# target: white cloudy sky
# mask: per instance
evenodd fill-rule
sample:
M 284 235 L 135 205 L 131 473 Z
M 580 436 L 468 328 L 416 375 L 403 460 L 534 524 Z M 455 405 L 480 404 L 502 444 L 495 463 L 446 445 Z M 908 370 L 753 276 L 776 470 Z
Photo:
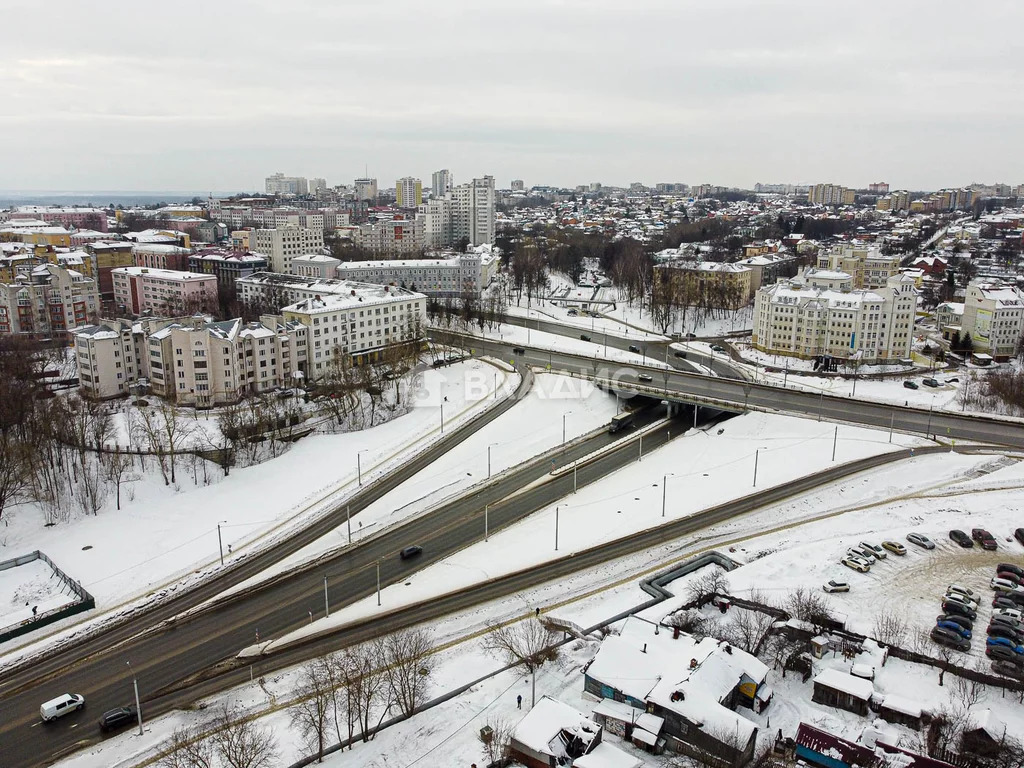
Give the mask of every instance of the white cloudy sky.
M 512 178 L 554 184 L 680 181 L 752 186 L 756 181 L 835 182 L 859 186 L 878 180 L 918 190 L 979 180 L 1024 183 L 1024 51 L 1021 44 L 1024 1 L 987 1 L 673 0 L 223 0 L 105 3 L 82 0 L 5 0 L 0 6 L 4 29 L 0 65 L 0 189 L 228 190 L 261 188 L 263 177 L 277 170 L 343 183 L 367 170 L 387 187 L 398 177 L 450 167 L 458 180 L 490 172 L 502 187 Z

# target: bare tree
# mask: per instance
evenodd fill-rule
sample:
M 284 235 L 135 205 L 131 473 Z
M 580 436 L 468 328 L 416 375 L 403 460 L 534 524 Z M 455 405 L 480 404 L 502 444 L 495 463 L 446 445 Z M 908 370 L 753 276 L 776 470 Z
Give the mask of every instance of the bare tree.
M 213 744 L 202 733 L 199 727 L 185 725 L 174 730 L 167 743 L 162 750 L 163 755 L 157 762 L 159 768 L 215 768 Z
M 885 645 L 902 646 L 908 635 L 908 626 L 904 617 L 895 611 L 888 610 L 880 613 L 876 616 L 873 627 L 873 635 L 875 640 Z
M 482 642 L 484 649 L 514 665 L 523 665 L 533 676 L 533 689 L 532 700 L 535 704 L 535 692 L 536 670 L 549 661 L 554 661 L 558 654 L 557 643 L 559 636 L 540 621 L 534 619 L 512 624 L 498 625 L 491 625 Z
M 484 756 L 488 764 L 492 764 L 509 757 L 510 742 L 515 730 L 508 722 L 500 718 L 496 718 L 485 723 L 491 731 L 485 736 L 483 732 L 479 734 Z
M 13 430 L 0 432 L 0 519 L 7 507 L 25 500 L 31 487 L 31 470 L 30 455 L 26 442 L 16 436 Z
M 712 565 L 700 576 L 690 581 L 687 590 L 687 602 L 697 604 L 705 602 L 712 596 L 716 594 L 727 594 L 730 587 L 725 571 L 717 565 Z
M 224 768 L 270 768 L 276 764 L 278 759 L 278 751 L 276 739 L 270 729 L 260 725 L 253 719 L 241 717 L 226 705 L 217 723 L 218 727 L 210 737 L 215 752 Z
M 393 701 L 387 679 L 387 672 L 381 666 L 372 646 L 363 646 L 347 649 L 335 658 L 346 691 L 347 707 L 353 722 L 359 725 L 362 741 L 367 742 L 374 737 L 377 728 L 392 707 Z M 376 727 L 370 727 L 374 716 L 379 713 Z
M 375 644 L 378 657 L 385 670 L 392 698 L 404 714 L 411 716 L 418 707 L 426 701 L 428 678 L 433 669 L 434 661 L 433 657 L 434 647 L 428 631 L 421 628 L 413 628 L 400 631 L 378 639 Z
M 792 592 L 787 599 L 786 607 L 791 615 L 798 619 L 811 625 L 815 631 L 819 632 L 835 623 L 829 602 L 821 595 L 811 590 L 800 587 Z
M 332 686 L 332 677 L 329 660 L 323 657 L 311 660 L 301 670 L 298 686 L 294 689 L 298 699 L 290 711 L 291 723 L 299 732 L 317 758 L 317 762 L 323 762 L 326 737 L 334 707 L 335 698 Z
M 114 451 L 107 456 L 107 478 L 114 484 L 116 495 L 116 509 L 121 510 L 121 486 L 127 482 L 133 482 L 138 479 L 132 472 L 134 465 L 134 460 L 131 454 L 122 450 L 118 445 Z

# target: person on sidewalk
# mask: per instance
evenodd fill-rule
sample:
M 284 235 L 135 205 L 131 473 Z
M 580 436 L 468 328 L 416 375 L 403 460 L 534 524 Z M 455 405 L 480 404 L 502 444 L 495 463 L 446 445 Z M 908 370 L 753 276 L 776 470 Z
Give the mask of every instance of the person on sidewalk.
M 517 709 L 521 709 L 522 701 L 522 695 L 517 695 Z

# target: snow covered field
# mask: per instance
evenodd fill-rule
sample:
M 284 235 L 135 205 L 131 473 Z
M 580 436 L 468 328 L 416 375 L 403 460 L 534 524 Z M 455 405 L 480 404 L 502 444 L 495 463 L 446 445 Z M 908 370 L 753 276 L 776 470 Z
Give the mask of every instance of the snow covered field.
M 219 565 L 218 524 L 226 558 L 231 558 L 330 506 L 357 488 L 359 469 L 364 482 L 392 468 L 413 450 L 421 449 L 439 437 L 442 407 L 446 430 L 494 402 L 493 385 L 511 392 L 519 377 L 479 360 L 472 360 L 424 373 L 416 403 L 408 413 L 372 429 L 336 435 L 315 434 L 298 442 L 290 451 L 266 463 L 232 471 L 227 477 L 213 464 L 198 470 L 195 477 L 181 466 L 177 485 L 166 486 L 150 458 L 135 480 L 122 489 L 123 510 L 116 512 L 111 498 L 97 516 L 82 516 L 66 525 L 43 528 L 41 512 L 32 505 L 23 505 L 5 513 L 0 560 L 41 549 L 95 596 L 99 610 L 115 609 L 144 594 L 175 589 L 184 577 Z
M 541 301 L 534 301 L 529 309 L 524 298 L 520 305 L 510 304 L 506 310 L 509 315 L 558 323 L 578 328 L 583 333 L 607 333 L 624 338 L 639 340 L 665 340 L 664 336 L 655 332 L 635 329 L 617 319 L 599 314 L 605 311 L 605 305 L 595 305 L 594 310 L 599 316 L 592 314 L 586 315 L 582 314 L 570 315 L 569 311 L 577 311 L 572 306 L 564 307 L 555 302 Z

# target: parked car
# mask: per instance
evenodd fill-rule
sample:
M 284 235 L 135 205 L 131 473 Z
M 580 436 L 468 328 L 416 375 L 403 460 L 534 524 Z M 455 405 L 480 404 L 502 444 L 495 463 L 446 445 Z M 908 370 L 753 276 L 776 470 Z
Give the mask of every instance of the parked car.
M 1010 649 L 1019 656 L 1024 656 L 1024 647 L 1010 639 L 1002 637 L 988 637 L 986 641 L 986 646 L 1002 646 Z
M 641 350 L 639 346 L 635 345 L 629 345 L 628 348 L 629 351 L 635 353 L 640 354 Z
M 996 572 L 1010 573 L 1022 578 L 1024 578 L 1024 568 L 1010 563 L 999 563 L 996 567 Z
M 1015 644 L 1020 644 L 1022 640 L 1021 632 L 1005 624 L 997 623 L 991 623 L 988 627 L 986 632 L 989 637 L 998 637 L 1006 639 Z
M 948 594 L 959 594 L 972 601 L 976 604 L 979 603 L 980 595 L 970 588 L 954 583 L 948 585 L 946 592 Z
M 996 609 L 1021 610 L 1021 604 L 1012 598 L 1009 593 L 999 593 L 992 599 L 992 607 Z
M 716 344 L 712 344 L 710 347 L 713 352 L 718 353 L 725 353 L 726 349 L 720 345 Z
M 1010 647 L 1003 645 L 986 645 L 985 653 L 987 657 L 1012 664 L 1018 665 L 1024 663 L 1024 658 L 1017 655 Z
M 995 592 L 1006 593 L 1021 591 L 1021 589 L 1017 583 L 997 576 L 992 578 L 990 581 L 990 585 Z
M 585 334 L 580 334 L 580 339 L 587 342 L 591 341 L 591 337 L 590 336 Z
M 928 550 L 933 550 L 935 546 L 934 542 L 924 535 L 916 532 L 907 533 L 906 539 L 911 543 Z
M 823 590 L 827 593 L 850 592 L 850 587 L 847 582 L 835 580 L 830 580 L 823 585 Z
M 887 558 L 887 552 L 880 546 L 867 542 L 861 541 L 858 546 L 861 550 L 869 553 L 879 560 Z
M 963 602 L 946 599 L 942 601 L 942 610 L 946 613 L 961 615 L 967 617 L 973 621 L 977 618 L 977 614 L 976 610 Z
M 881 545 L 882 547 L 896 555 L 901 556 L 906 555 L 907 551 L 904 545 L 894 541 L 888 540 L 884 540 Z
M 513 351 L 514 354 L 519 355 L 525 355 L 525 349 L 521 347 L 513 347 L 512 351 Z
M 1007 608 L 1001 607 L 995 609 L 993 612 L 993 617 L 997 615 L 1010 617 L 1015 619 L 1019 622 L 1024 623 L 1024 611 L 1016 608 Z
M 998 674 L 1019 679 L 1024 679 L 1024 667 L 1014 662 L 997 659 L 992 661 L 991 670 Z
M 910 389 L 915 390 L 919 389 L 918 385 L 914 381 L 910 380 L 904 380 L 903 385 L 906 388 Z
M 682 338 L 686 340 L 695 340 L 698 338 L 697 335 L 691 332 L 686 332 L 688 333 L 683 334 Z
M 971 639 L 971 630 L 963 628 L 955 622 L 942 620 L 937 622 L 936 626 L 950 630 L 955 632 L 965 639 Z
M 963 548 L 971 548 L 975 545 L 972 540 L 964 531 L 957 529 L 952 529 L 949 533 L 949 538 Z
M 676 351 L 673 353 L 675 357 L 681 359 L 687 359 L 687 355 L 686 352 L 680 351 Z
M 843 558 L 842 558 L 840 562 L 847 567 L 861 573 L 866 573 L 870 570 L 870 566 L 860 558 L 856 558 L 849 555 Z
M 1003 579 L 1019 586 L 1024 584 L 1024 579 L 1017 575 L 1011 572 L 997 571 L 996 578 Z
M 109 710 L 103 714 L 99 721 L 99 726 L 102 732 L 107 732 L 117 729 L 136 721 L 136 709 L 132 706 L 127 706 Z
M 970 641 L 963 638 L 960 634 L 949 629 L 936 626 L 931 630 L 930 635 L 932 640 L 942 645 L 953 648 L 957 650 L 966 651 L 970 650 Z
M 959 378 L 957 377 L 950 377 L 945 380 L 946 383 L 957 383 L 959 382 Z
M 934 378 L 925 378 L 921 380 L 923 385 L 930 387 L 935 388 L 939 386 L 938 380 Z
M 1024 546 L 1024 528 L 1016 528 L 1013 535 L 1016 540 Z
M 422 547 L 418 545 L 411 545 L 404 548 L 400 551 L 400 558 L 404 560 L 414 557 L 422 553 Z
M 997 544 L 993 536 L 986 529 L 978 528 L 973 528 L 971 534 L 972 540 L 977 541 L 983 549 L 991 551 L 997 549 Z
M 65 693 L 55 698 L 45 702 L 40 707 L 40 713 L 41 719 L 45 722 L 49 722 L 72 712 L 78 711 L 84 707 L 85 703 L 85 697 L 80 694 L 69 694 Z
M 990 624 L 1002 624 L 1018 630 L 1024 631 L 1024 626 L 1016 619 L 1011 616 L 994 612 L 990 620 Z
M 876 558 L 873 552 L 865 549 L 859 546 L 852 546 L 847 549 L 847 553 L 859 557 L 864 560 L 870 565 L 872 565 L 876 562 Z
M 963 629 L 972 630 L 973 628 L 973 623 L 969 618 L 954 614 L 941 614 L 936 617 L 936 623 L 947 621 L 955 623 Z
M 641 373 L 637 376 L 639 382 L 649 383 L 653 381 L 653 378 L 649 374 Z

